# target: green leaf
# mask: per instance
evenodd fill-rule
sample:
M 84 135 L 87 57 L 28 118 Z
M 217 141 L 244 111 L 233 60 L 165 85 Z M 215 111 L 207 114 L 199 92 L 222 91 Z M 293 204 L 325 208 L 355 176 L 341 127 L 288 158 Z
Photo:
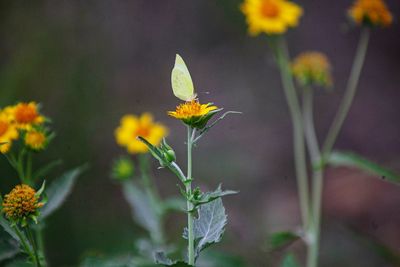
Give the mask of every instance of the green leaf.
M 186 264 L 188 263 L 181 261 L 179 261 L 171 265 L 168 266 L 175 267 L 193 267 L 192 265 Z
M 155 255 L 155 261 L 159 266 L 163 266 L 182 267 L 190 267 L 192 266 L 186 263 L 187 262 L 179 261 L 174 261 L 170 259 L 166 256 L 164 252 L 157 252 Z
M 33 179 L 43 178 L 45 176 L 52 170 L 57 166 L 61 164 L 62 162 L 62 160 L 57 159 L 59 160 L 55 160 L 47 164 L 41 168 L 36 171 L 33 175 Z
M 330 154 L 327 162 L 333 166 L 341 167 L 341 166 L 358 168 L 370 174 L 377 175 L 382 179 L 396 184 L 400 184 L 400 176 L 394 172 L 385 168 L 354 153 L 348 152 L 343 152 L 335 151 Z
M 20 244 L 22 243 L 20 239 L 13 228 L 11 226 L 10 222 L 5 219 L 1 214 L 0 216 L 0 224 L 7 233 L 15 240 Z M 30 244 L 25 234 L 23 233 L 22 232 L 21 236 L 23 240 L 29 246 L 30 250 L 31 248 Z M 14 226 L 17 227 L 19 226 Z
M 145 229 L 154 237 L 161 236 L 162 227 L 158 216 L 156 212 L 151 205 L 151 201 L 148 195 L 137 187 L 132 181 L 126 181 L 122 183 L 123 193 L 124 196 L 131 208 L 132 212 L 132 216 L 133 220 Z
M 161 150 L 158 148 L 154 146 L 148 141 L 144 138 L 140 136 L 137 136 L 138 140 L 139 140 L 146 145 L 153 156 L 154 157 L 158 160 L 161 166 L 163 167 L 167 165 L 168 165 L 168 163 L 165 158 Z
M 235 255 L 224 252 L 212 250 L 207 250 L 209 251 L 203 252 L 202 257 L 198 260 L 196 264 L 199 266 L 204 267 L 243 267 L 247 266 L 244 261 L 240 256 Z
M 46 205 L 41 209 L 40 220 L 42 220 L 50 215 L 60 207 L 65 201 L 68 196 L 71 192 L 77 178 L 80 175 L 88 168 L 85 164 L 84 166 L 78 167 L 69 171 L 65 173 L 60 177 L 51 183 L 46 192 L 47 198 L 48 196 L 48 201 Z
M 10 225 L 10 224 L 1 214 L 0 217 L 0 224 L 3 228 L 5 231 L 6 232 L 14 239 L 18 241 L 19 241 L 19 239 L 17 235 Z
M 0 242 L 0 262 L 5 260 L 10 259 L 16 256 L 20 251 L 18 243 L 15 240 L 11 239 L 1 239 Z
M 44 190 L 45 190 L 46 182 L 44 179 L 40 188 L 35 194 L 36 197 L 40 197 Z
M 185 208 L 186 202 L 181 198 L 175 197 L 171 197 L 163 201 L 163 210 L 164 212 L 175 211 L 185 211 L 186 206 Z
M 221 199 L 217 199 L 201 206 L 198 210 L 198 218 L 194 220 L 195 252 L 197 258 L 202 250 L 215 243 L 219 243 L 225 230 L 225 226 L 227 223 L 227 216 Z M 184 231 L 183 237 L 187 239 L 188 233 L 187 227 Z
M 294 255 L 292 254 L 287 254 L 283 260 L 281 264 L 281 267 L 300 267 L 300 266 L 297 261 Z
M 239 192 L 237 191 L 230 190 L 222 191 L 221 187 L 221 183 L 216 190 L 212 192 L 207 192 L 201 195 L 199 199 L 196 199 L 191 202 L 194 204 L 195 208 L 199 206 L 213 201 L 224 196 L 235 194 L 236 194 Z
M 176 261 L 174 261 L 167 257 L 165 253 L 163 252 L 156 252 L 155 255 L 155 262 L 162 265 L 169 266 L 173 265 Z
M 272 250 L 275 250 L 280 249 L 289 245 L 298 240 L 301 237 L 296 234 L 292 232 L 288 231 L 284 231 L 282 232 L 278 232 L 271 234 L 271 235 L 268 240 L 268 248 Z

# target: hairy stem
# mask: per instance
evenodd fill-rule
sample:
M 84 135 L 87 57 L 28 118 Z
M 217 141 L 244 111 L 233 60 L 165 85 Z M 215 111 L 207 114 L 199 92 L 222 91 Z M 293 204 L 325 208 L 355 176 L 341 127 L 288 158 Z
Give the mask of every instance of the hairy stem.
M 192 158 L 193 138 L 195 130 L 188 126 L 187 129 L 187 173 L 186 192 L 188 196 L 191 195 L 192 191 L 191 183 L 192 177 Z M 191 202 L 187 199 L 187 204 L 188 214 L 187 212 L 188 220 L 188 264 L 194 266 L 195 257 L 194 254 L 194 234 L 193 223 L 194 219 L 192 210 L 193 206 Z

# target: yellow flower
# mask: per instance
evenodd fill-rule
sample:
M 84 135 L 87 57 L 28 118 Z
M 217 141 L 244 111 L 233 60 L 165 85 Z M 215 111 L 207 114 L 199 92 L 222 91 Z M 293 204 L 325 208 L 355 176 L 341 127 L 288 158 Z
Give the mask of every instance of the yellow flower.
M 29 148 L 33 150 L 38 151 L 45 149 L 48 143 L 48 139 L 44 131 L 36 130 L 31 130 L 27 132 L 26 133 L 24 139 L 25 145 Z
M 249 35 L 255 36 L 263 32 L 267 34 L 282 34 L 286 32 L 289 27 L 297 27 L 299 19 L 303 12 L 303 9 L 298 5 L 292 2 L 285 0 L 245 0 L 241 7 L 241 11 L 245 14 L 248 27 Z
M 325 54 L 319 52 L 313 51 L 304 52 L 299 55 L 293 60 L 292 65 L 292 71 L 297 80 L 301 85 L 306 86 L 317 85 L 321 86 L 328 87 L 332 85 L 331 69 L 331 65 L 328 58 Z
M 355 22 L 356 24 L 361 25 L 361 24 L 372 25 L 388 26 L 392 24 L 393 18 L 384 1 L 380 0 L 356 0 L 353 5 L 348 11 L 350 16 Z
M 21 184 L 16 186 L 9 194 L 5 195 L 3 203 L 3 207 L 2 211 L 6 214 L 7 218 L 14 221 L 25 220 L 31 216 L 36 216 L 38 213 L 38 209 L 45 204 L 39 202 L 39 196 L 37 196 L 35 190 L 29 186 L 25 184 Z
M 192 101 L 186 102 L 177 106 L 175 111 L 168 111 L 168 115 L 181 120 L 186 124 L 192 127 L 197 128 L 203 128 L 211 117 L 211 116 L 217 112 L 212 112 L 218 110 L 218 107 L 211 104 L 212 103 L 204 104 L 200 104 L 197 99 Z
M 42 124 L 45 120 L 45 117 L 40 114 L 38 110 L 38 106 L 37 103 L 33 102 L 28 102 L 30 103 L 19 103 L 14 107 L 11 109 L 13 119 L 19 129 L 29 130 L 33 126 Z
M 15 126 L 10 120 L 8 116 L 4 111 L 0 111 L 0 153 L 6 154 L 10 149 L 12 144 L 12 141 L 18 139 L 19 135 L 17 128 Z
M 139 117 L 132 115 L 127 115 L 123 116 L 120 122 L 120 126 L 115 130 L 115 135 L 116 141 L 119 145 L 127 148 L 128 152 L 133 154 L 140 153 L 144 153 L 148 152 L 147 146 L 137 139 L 138 136 L 142 136 L 155 146 L 156 146 L 161 142 L 162 138 L 166 136 L 168 131 L 166 127 L 163 124 L 154 122 L 152 115 L 148 113 L 144 113 Z

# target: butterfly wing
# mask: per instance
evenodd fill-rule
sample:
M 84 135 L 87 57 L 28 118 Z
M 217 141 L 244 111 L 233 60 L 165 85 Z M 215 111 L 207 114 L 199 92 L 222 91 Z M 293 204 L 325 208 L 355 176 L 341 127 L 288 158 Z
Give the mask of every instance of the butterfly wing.
M 184 101 L 188 101 L 193 98 L 194 92 L 194 88 L 192 80 L 188 69 L 185 63 L 182 58 L 177 53 L 176 57 L 175 64 L 171 74 L 171 82 L 174 95 L 178 98 Z

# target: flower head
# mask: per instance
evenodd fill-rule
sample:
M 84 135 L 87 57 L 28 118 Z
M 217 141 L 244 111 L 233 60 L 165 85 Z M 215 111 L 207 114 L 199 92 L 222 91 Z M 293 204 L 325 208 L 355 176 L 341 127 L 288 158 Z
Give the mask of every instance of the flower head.
M 249 28 L 248 29 L 250 35 L 255 36 L 263 32 L 267 34 L 282 34 L 286 32 L 289 27 L 296 27 L 303 12 L 302 8 L 295 3 L 285 0 L 245 0 L 241 7 L 242 12 L 245 14 L 247 23 Z
M 7 218 L 13 221 L 18 222 L 25 222 L 29 218 L 36 220 L 36 216 L 38 215 L 39 211 L 38 209 L 45 204 L 39 201 L 39 197 L 37 193 L 34 189 L 29 186 L 25 184 L 21 184 L 16 186 L 9 194 L 5 195 L 2 205 L 3 207 L 2 211 L 4 212 Z
M 0 153 L 6 153 L 10 150 L 13 140 L 14 140 L 18 139 L 19 135 L 18 131 L 14 124 L 11 121 L 8 115 L 4 111 L 0 111 Z
M 382 0 L 356 0 L 353 5 L 349 10 L 349 15 L 354 22 L 359 25 L 369 25 L 378 26 L 376 25 L 387 27 L 392 23 L 393 19 L 391 12 L 388 9 L 384 1 Z
M 306 86 L 318 85 L 319 86 L 328 87 L 332 85 L 331 69 L 331 65 L 326 55 L 322 53 L 314 51 L 311 51 L 302 53 L 295 58 L 292 63 L 292 71 L 297 80 L 301 85 Z
M 193 101 L 186 102 L 177 106 L 175 111 L 168 111 L 168 115 L 181 120 L 186 124 L 192 127 L 197 128 L 203 128 L 211 117 L 213 115 L 218 111 L 218 107 L 211 104 L 212 103 L 204 104 L 200 104 L 198 100 L 191 100 Z
M 24 142 L 27 147 L 35 151 L 39 151 L 43 150 L 47 147 L 49 140 L 49 139 L 44 130 L 34 129 L 31 130 L 26 132 L 24 138 Z
M 8 112 L 12 113 L 13 120 L 14 120 L 18 128 L 25 130 L 28 130 L 32 128 L 32 126 L 42 125 L 45 121 L 45 117 L 39 113 L 39 107 L 37 103 L 33 102 L 26 103 L 20 102 L 22 103 L 19 103 L 15 106 Z
M 126 157 L 120 157 L 114 161 L 112 169 L 112 178 L 116 179 L 117 180 L 125 180 L 133 177 L 134 171 L 134 164 L 130 158 Z
M 138 136 L 141 136 L 145 138 L 152 144 L 156 146 L 161 142 L 162 138 L 166 136 L 168 131 L 164 125 L 160 123 L 154 122 L 153 117 L 150 113 L 143 113 L 140 117 L 133 115 L 127 115 L 123 116 L 120 122 L 120 126 L 115 130 L 115 134 L 116 142 L 121 146 L 126 147 L 128 152 L 133 154 L 142 153 L 148 153 L 148 148 L 142 142 L 137 139 Z

